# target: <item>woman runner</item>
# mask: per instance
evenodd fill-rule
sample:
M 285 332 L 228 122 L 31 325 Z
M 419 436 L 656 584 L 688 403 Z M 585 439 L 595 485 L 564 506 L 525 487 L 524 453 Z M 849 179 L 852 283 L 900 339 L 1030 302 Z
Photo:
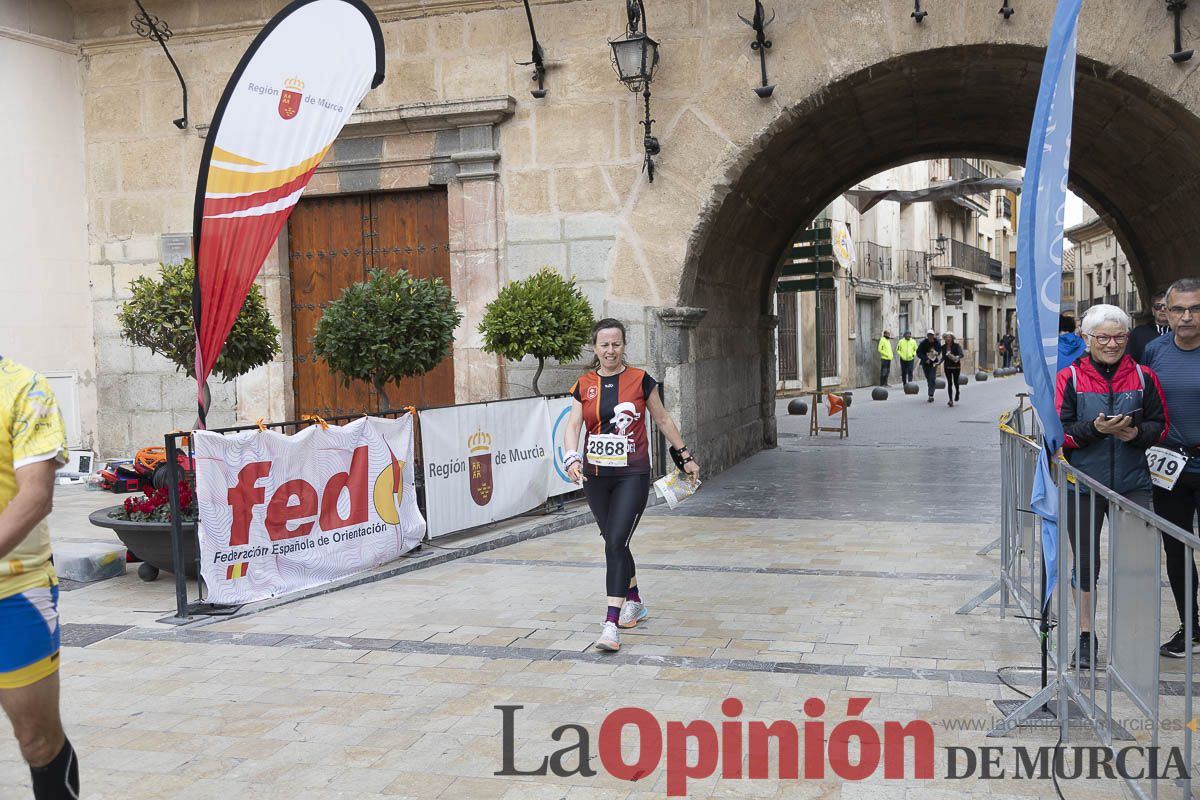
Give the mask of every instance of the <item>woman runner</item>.
M 948 406 L 953 407 L 955 403 L 960 397 L 960 387 L 959 382 L 961 375 L 962 360 L 965 354 L 962 346 L 956 342 L 954 333 L 947 332 L 943 334 L 944 341 L 942 347 L 943 369 L 947 385 L 948 399 Z
M 583 484 L 585 495 L 605 541 L 607 614 L 596 648 L 605 652 L 616 652 L 620 647 L 619 628 L 633 628 L 649 614 L 640 596 L 634 561 L 628 544 L 645 508 L 650 488 L 650 466 L 646 418 L 647 411 L 671 445 L 673 459 L 695 481 L 700 470 L 657 394 L 657 382 L 642 370 L 626 364 L 624 357 L 626 339 L 624 325 L 616 319 L 602 319 L 593 326 L 592 343 L 595 355 L 592 370 L 582 376 L 570 390 L 574 400 L 565 435 L 567 473 L 574 482 Z M 581 425 L 587 427 L 582 454 L 576 451 Z

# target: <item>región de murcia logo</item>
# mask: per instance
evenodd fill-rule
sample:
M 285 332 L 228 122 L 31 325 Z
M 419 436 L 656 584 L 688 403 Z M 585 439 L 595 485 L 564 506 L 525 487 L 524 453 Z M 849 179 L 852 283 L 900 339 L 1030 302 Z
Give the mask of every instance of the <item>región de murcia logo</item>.
M 297 115 L 300 109 L 305 85 L 303 81 L 296 77 L 292 77 L 284 80 L 284 88 L 281 94 L 278 106 L 278 111 L 281 117 L 286 120 L 291 120 Z
M 478 506 L 486 506 L 490 501 L 493 495 L 492 458 L 491 450 L 492 436 L 478 429 L 467 441 L 469 452 L 469 478 L 471 497 Z

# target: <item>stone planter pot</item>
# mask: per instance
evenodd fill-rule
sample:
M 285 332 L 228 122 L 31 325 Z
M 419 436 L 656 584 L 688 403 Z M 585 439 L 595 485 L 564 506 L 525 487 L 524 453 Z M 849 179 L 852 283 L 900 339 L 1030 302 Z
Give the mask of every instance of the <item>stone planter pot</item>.
M 156 580 L 160 571 L 173 573 L 173 549 L 171 543 L 171 525 L 166 522 L 136 521 L 113 518 L 112 514 L 124 510 L 121 505 L 94 510 L 89 516 L 89 520 L 93 525 L 114 530 L 127 549 L 144 562 L 139 568 L 139 577 L 147 581 Z M 195 522 L 185 522 L 182 526 L 185 574 L 188 579 L 195 579 L 198 549 Z

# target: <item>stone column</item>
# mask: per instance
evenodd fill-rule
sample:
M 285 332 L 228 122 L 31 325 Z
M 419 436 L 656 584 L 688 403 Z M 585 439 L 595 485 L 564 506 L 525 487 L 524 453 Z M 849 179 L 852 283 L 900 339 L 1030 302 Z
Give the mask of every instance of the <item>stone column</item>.
M 679 428 L 685 442 L 694 447 L 693 452 L 699 462 L 704 463 L 704 446 L 697 407 L 698 386 L 696 365 L 693 356 L 691 342 L 692 332 L 707 313 L 706 309 L 687 307 L 663 307 L 651 309 L 656 320 L 651 348 L 651 356 L 658 372 L 657 378 L 664 383 L 664 405 Z
M 775 401 L 777 381 L 777 360 L 775 331 L 779 323 L 778 314 L 763 314 L 759 321 L 759 347 L 762 357 L 760 392 L 761 394 L 760 408 L 763 424 L 763 447 L 772 448 L 778 446 L 777 421 L 775 411 Z
M 451 281 L 457 296 L 466 300 L 458 308 L 464 315 L 454 345 L 455 379 L 455 397 L 458 402 L 475 402 L 500 398 L 503 382 L 503 364 L 499 357 L 483 351 L 483 338 L 479 330 L 487 303 L 497 296 L 500 288 L 500 227 L 501 215 L 497 165 L 501 155 L 495 148 L 493 124 L 465 126 L 459 129 L 459 150 L 451 154 L 450 159 L 457 168 L 456 178 L 447 184 L 450 225 L 451 264 Z

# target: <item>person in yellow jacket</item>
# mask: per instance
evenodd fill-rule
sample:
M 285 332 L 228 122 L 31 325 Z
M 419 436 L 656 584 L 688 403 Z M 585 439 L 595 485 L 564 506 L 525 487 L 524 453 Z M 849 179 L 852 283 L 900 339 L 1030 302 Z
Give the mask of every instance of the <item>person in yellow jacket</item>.
M 885 330 L 880 339 L 878 345 L 878 351 L 881 361 L 879 385 L 885 387 L 888 385 L 888 379 L 890 371 L 891 362 L 893 358 L 893 351 L 890 339 L 890 331 Z
M 896 345 L 896 353 L 900 361 L 902 376 L 902 384 L 913 382 L 915 359 L 917 348 L 917 342 L 912 338 L 911 331 L 906 330 Z

